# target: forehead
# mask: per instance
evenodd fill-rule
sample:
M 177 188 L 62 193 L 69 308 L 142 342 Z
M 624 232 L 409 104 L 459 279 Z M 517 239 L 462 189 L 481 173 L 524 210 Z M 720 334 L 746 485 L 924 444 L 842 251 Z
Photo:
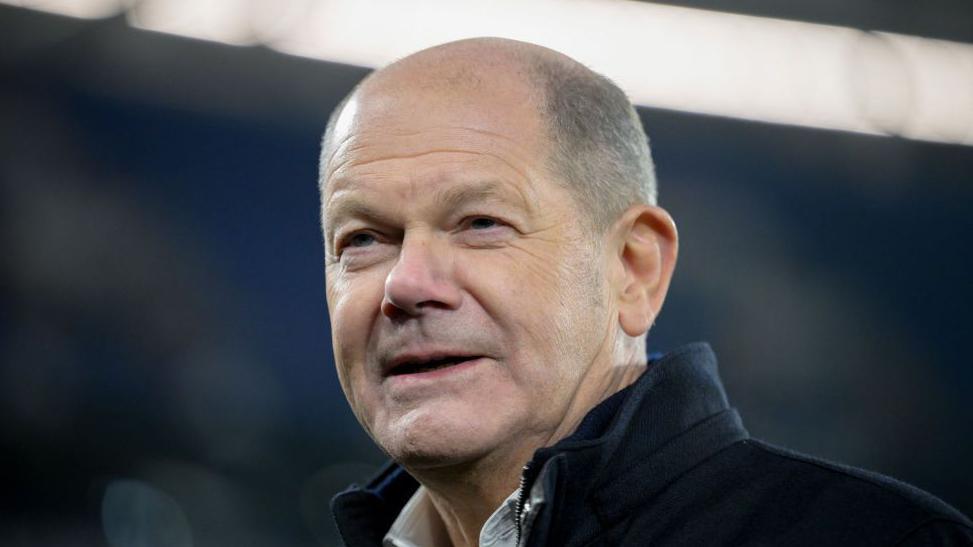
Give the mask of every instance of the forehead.
M 427 214 L 461 213 L 471 206 L 491 203 L 503 207 L 512 206 L 528 214 L 535 213 L 537 204 L 549 202 L 551 192 L 543 192 L 547 184 L 516 149 L 491 153 L 483 152 L 492 145 L 501 150 L 507 143 L 437 145 L 440 141 L 435 138 L 413 138 L 420 134 L 403 136 L 405 143 L 389 145 L 377 137 L 373 144 L 363 139 L 364 144 L 348 154 L 350 158 L 335 169 L 324 194 L 322 204 L 326 231 L 330 233 L 337 225 L 354 218 L 367 218 L 395 223 L 400 216 L 423 218 Z
M 340 162 L 383 145 L 400 147 L 402 155 L 418 153 L 423 146 L 446 148 L 452 145 L 461 146 L 469 141 L 473 144 L 486 144 L 492 138 L 494 145 L 535 154 L 546 146 L 543 122 L 538 114 L 536 93 L 520 73 L 493 67 L 471 76 L 451 70 L 422 67 L 414 70 L 397 69 L 367 80 L 342 109 L 332 129 L 327 150 L 323 150 L 322 167 L 331 167 L 321 173 L 323 182 L 327 180 Z
M 479 78 L 473 83 L 454 86 L 412 82 L 366 86 L 348 102 L 334 124 L 327 149 L 323 151 L 321 181 L 324 196 L 372 186 L 364 183 L 418 181 L 433 183 L 499 181 L 528 184 L 545 171 L 546 134 L 528 87 L 507 75 L 502 75 L 494 82 Z

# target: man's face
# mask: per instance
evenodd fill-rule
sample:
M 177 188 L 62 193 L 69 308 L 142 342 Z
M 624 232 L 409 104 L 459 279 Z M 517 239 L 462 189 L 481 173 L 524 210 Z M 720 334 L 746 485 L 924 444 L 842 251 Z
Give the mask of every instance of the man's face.
M 583 376 L 594 367 L 608 367 L 617 323 L 613 319 L 600 246 L 586 233 L 581 215 L 570 195 L 544 168 L 546 143 L 540 120 L 516 81 L 459 91 L 439 90 L 406 85 L 374 86 L 347 106 L 337 125 L 321 203 L 325 220 L 327 295 L 338 376 L 353 411 L 371 436 L 393 459 L 418 467 L 468 462 L 530 442 L 547 442 L 576 402 Z

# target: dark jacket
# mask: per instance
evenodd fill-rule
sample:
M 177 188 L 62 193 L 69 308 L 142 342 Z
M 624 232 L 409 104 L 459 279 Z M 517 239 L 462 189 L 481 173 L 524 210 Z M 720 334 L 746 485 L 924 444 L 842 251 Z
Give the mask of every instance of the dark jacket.
M 750 438 L 735 410 L 730 407 L 716 370 L 716 359 L 707 344 L 691 344 L 651 362 L 645 374 L 633 385 L 605 400 L 587 415 L 575 433 L 552 447 L 537 450 L 525 473 L 528 492 L 535 481 L 542 481 L 545 503 L 536 510 L 527 540 L 527 546 L 660 545 L 973 545 L 973 525 L 966 517 L 928 493 L 881 475 L 826 462 L 772 446 Z M 335 497 L 331 505 L 340 531 L 348 547 L 377 546 L 418 484 L 396 464 L 389 464 L 364 488 L 353 487 Z

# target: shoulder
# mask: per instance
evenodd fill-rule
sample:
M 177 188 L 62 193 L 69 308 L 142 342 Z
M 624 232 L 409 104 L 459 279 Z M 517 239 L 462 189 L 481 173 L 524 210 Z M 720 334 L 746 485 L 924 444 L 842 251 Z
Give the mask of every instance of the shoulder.
M 881 474 L 825 460 L 752 439 L 740 444 L 742 451 L 749 452 L 749 457 L 760 462 L 769 470 L 775 471 L 767 477 L 771 482 L 784 481 L 791 488 L 816 492 L 822 503 L 830 503 L 836 510 L 850 504 L 849 509 L 863 509 L 867 507 L 884 510 L 886 515 L 905 517 L 952 520 L 967 525 L 972 525 L 963 514 L 933 495 L 909 484 Z
M 618 532 L 624 540 L 616 544 L 650 536 L 655 544 L 821 545 L 973 545 L 973 525 L 965 516 L 931 494 L 886 476 L 830 462 L 749 439 L 735 443 L 677 478 L 656 496 L 649 496 Z
M 723 465 L 733 470 L 746 484 L 740 484 L 740 492 L 751 501 L 753 522 L 762 522 L 769 528 L 778 527 L 782 532 L 814 537 L 831 544 L 889 544 L 924 545 L 931 541 L 935 544 L 973 544 L 973 525 L 967 517 L 935 496 L 913 486 L 881 474 L 831 462 L 751 439 L 736 444 L 723 454 Z M 956 543 L 934 541 L 930 538 L 951 536 L 967 538 Z

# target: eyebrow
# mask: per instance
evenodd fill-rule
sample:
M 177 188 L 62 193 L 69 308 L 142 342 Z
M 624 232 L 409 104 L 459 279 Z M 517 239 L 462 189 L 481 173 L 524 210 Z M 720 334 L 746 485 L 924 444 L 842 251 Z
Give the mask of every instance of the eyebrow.
M 502 185 L 497 181 L 489 180 L 475 183 L 458 185 L 435 191 L 433 199 L 439 207 L 445 210 L 456 210 L 470 203 L 489 201 L 497 202 L 510 201 L 508 197 L 509 192 L 505 192 Z M 329 239 L 333 236 L 336 226 L 347 219 L 354 218 L 366 219 L 383 224 L 392 224 L 392 218 L 373 206 L 369 202 L 358 197 L 338 198 L 329 210 L 325 212 L 325 216 L 327 229 L 326 234 Z M 521 200 L 516 200 L 527 211 L 533 210 L 525 193 L 517 193 Z
M 339 199 L 334 206 L 325 210 L 323 215 L 326 228 L 326 239 L 333 237 L 335 229 L 339 222 L 353 218 L 362 218 L 376 221 L 387 224 L 391 223 L 391 219 L 385 214 L 373 207 L 363 200 L 355 197 L 349 197 L 351 198 Z
M 448 210 L 457 209 L 469 203 L 484 201 L 508 201 L 507 197 L 508 192 L 504 192 L 500 183 L 496 181 L 484 181 L 476 183 L 450 187 L 436 192 L 434 198 L 438 205 Z M 520 195 L 526 209 L 530 208 L 525 196 Z

